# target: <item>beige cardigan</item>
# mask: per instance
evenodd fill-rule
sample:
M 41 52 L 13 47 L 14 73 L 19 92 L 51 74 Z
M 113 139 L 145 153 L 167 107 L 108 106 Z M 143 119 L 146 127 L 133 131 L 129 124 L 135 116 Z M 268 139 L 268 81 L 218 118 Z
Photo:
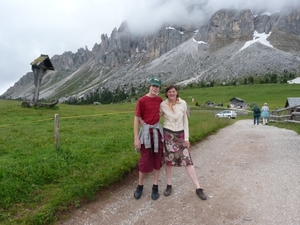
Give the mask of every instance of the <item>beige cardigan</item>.
M 163 127 L 170 130 L 175 131 L 179 131 L 183 130 L 184 131 L 185 141 L 188 141 L 189 139 L 188 119 L 187 116 L 187 105 L 185 101 L 179 98 L 179 101 L 173 106 L 174 112 L 172 110 L 168 105 L 168 99 L 167 99 L 160 104 L 160 115 L 164 117 L 164 122 Z

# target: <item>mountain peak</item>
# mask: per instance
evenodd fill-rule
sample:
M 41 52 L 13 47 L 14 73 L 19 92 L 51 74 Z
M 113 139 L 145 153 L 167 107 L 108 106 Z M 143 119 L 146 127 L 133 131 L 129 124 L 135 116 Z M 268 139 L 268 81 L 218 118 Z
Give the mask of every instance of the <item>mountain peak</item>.
M 112 91 L 122 88 L 129 93 L 134 89 L 135 93 L 144 91 L 149 77 L 156 76 L 160 78 L 167 84 L 205 83 L 209 81 L 217 85 L 245 79 L 250 76 L 263 76 L 267 73 L 275 73 L 280 76 L 287 71 L 297 76 L 300 70 L 298 53 L 300 52 L 300 6 L 292 8 L 286 8 L 280 12 L 253 14 L 252 10 L 222 9 L 215 12 L 206 24 L 195 27 L 189 23 L 182 25 L 183 21 L 179 24 L 171 24 L 163 26 L 156 34 L 137 36 L 130 31 L 128 23 L 124 21 L 118 29 L 114 28 L 109 38 L 106 34 L 101 34 L 101 44 L 96 43 L 90 52 L 87 47 L 78 49 L 77 53 L 65 52 L 60 55 L 55 55 L 50 59 L 56 70 L 46 74 L 43 78 L 39 97 L 52 100 L 57 99 L 64 100 L 70 98 L 77 98 L 81 96 L 85 96 L 94 91 L 108 89 Z M 1 97 L 31 99 L 34 89 L 32 72 L 29 72 L 4 93 Z

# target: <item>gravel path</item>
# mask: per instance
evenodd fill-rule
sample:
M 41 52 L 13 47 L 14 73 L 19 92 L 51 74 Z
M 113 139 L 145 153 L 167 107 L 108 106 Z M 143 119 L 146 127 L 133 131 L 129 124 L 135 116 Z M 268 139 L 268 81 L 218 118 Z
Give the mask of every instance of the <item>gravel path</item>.
M 194 187 L 184 168 L 173 168 L 173 193 L 168 197 L 162 196 L 166 184 L 164 170 L 161 170 L 159 187 L 160 197 L 156 202 L 151 199 L 152 176 L 148 176 L 144 185 L 144 190 L 141 199 L 137 200 L 132 197 L 137 184 L 137 173 L 127 179 L 126 183 L 114 186 L 109 190 L 104 191 L 97 199 L 97 201 L 87 204 L 69 214 L 65 220 L 57 223 L 57 225 L 108 225 L 120 224 L 124 225 L 141 224 L 147 225 L 166 224 L 193 224 L 217 225 L 221 224 L 240 225 L 300 225 L 300 136 L 293 131 L 270 126 L 252 125 L 252 120 L 242 120 L 219 131 L 216 135 L 212 135 L 205 140 L 190 149 L 200 183 L 209 197 L 205 202 L 201 200 L 196 196 Z

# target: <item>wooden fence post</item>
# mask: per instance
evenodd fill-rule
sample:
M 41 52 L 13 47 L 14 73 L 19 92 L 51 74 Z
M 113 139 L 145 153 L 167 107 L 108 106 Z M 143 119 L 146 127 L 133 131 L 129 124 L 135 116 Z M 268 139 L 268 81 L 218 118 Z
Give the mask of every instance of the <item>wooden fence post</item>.
M 54 117 L 54 132 L 55 144 L 57 150 L 59 147 L 59 114 L 55 114 Z

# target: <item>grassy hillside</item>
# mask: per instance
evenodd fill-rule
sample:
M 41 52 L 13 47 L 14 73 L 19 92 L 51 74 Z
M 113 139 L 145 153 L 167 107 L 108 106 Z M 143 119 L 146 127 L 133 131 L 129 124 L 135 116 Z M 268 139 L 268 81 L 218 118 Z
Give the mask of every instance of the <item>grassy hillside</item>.
M 215 103 L 223 103 L 225 107 L 231 98 L 236 97 L 240 98 L 247 102 L 251 104 L 255 102 L 261 107 L 266 101 L 271 109 L 282 108 L 285 106 L 286 100 L 289 97 L 300 97 L 300 84 L 294 84 L 293 85 L 287 84 L 267 84 L 261 85 L 257 84 L 255 85 L 226 86 L 209 87 L 205 88 L 201 88 L 185 89 L 180 92 L 180 96 L 187 100 L 191 104 L 191 99 L 194 98 L 199 105 L 203 105 L 207 100 L 211 101 Z
M 136 166 L 139 155 L 133 150 L 133 119 L 135 107 L 135 103 L 107 105 L 99 105 L 75 106 L 59 104 L 57 110 L 33 109 L 21 108 L 21 102 L 17 101 L 0 100 L 0 224 L 53 224 L 57 218 L 57 211 L 62 211 L 70 207 L 78 207 L 83 199 L 90 201 L 95 198 L 95 193 L 115 182 L 120 180 Z M 198 142 L 208 135 L 216 132 L 221 128 L 231 124 L 236 120 L 216 119 L 211 110 L 202 110 L 190 103 L 192 98 L 201 105 L 210 100 L 217 103 L 222 101 L 225 105 L 231 97 L 239 97 L 250 103 L 255 102 L 262 104 L 267 101 L 271 108 L 284 106 L 287 97 L 298 97 L 300 85 L 253 85 L 249 86 L 219 87 L 194 89 L 185 89 L 180 92 L 180 96 L 191 105 L 190 128 L 190 138 L 192 143 Z M 60 148 L 56 150 L 54 140 L 54 114 L 60 114 Z M 251 114 L 237 119 L 252 118 Z

